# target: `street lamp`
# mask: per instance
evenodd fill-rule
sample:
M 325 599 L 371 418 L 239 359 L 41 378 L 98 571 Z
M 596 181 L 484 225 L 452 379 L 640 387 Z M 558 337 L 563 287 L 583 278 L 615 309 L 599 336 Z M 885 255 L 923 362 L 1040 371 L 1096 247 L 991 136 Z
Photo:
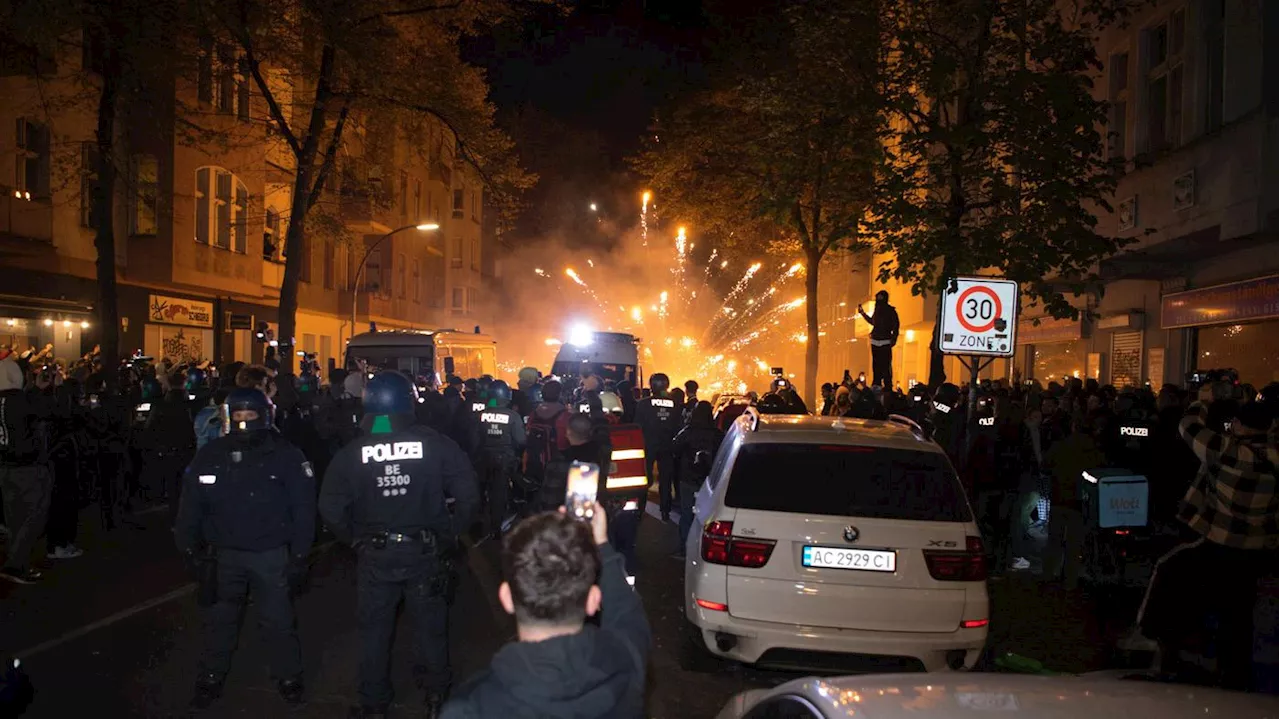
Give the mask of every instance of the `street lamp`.
M 395 229 L 383 235 L 368 247 L 361 261 L 358 266 L 353 285 L 352 292 L 351 334 L 354 338 L 357 317 L 358 297 L 366 264 L 373 251 L 379 247 L 383 242 L 392 236 L 408 230 L 416 230 L 422 232 L 438 231 L 441 226 L 437 223 L 432 222 L 419 224 L 406 225 Z

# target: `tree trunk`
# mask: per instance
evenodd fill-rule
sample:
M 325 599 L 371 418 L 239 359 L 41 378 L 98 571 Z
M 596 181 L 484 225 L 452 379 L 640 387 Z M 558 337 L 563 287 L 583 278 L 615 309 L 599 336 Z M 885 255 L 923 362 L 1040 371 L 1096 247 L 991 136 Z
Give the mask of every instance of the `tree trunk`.
M 115 161 L 115 139 L 119 84 L 120 62 L 110 42 L 105 47 L 96 131 L 97 157 L 96 167 L 97 185 L 94 190 L 96 268 L 98 296 L 98 319 L 100 338 L 101 360 L 108 387 L 114 388 L 117 382 L 120 351 L 120 326 L 117 291 L 114 227 L 115 219 L 115 191 L 117 175 Z
M 313 194 L 318 195 L 323 188 L 323 177 L 317 177 L 316 161 L 319 154 L 320 138 L 327 124 L 328 102 L 332 96 L 331 83 L 334 71 L 335 49 L 327 44 L 323 49 L 307 133 L 295 154 L 296 168 L 289 221 L 285 241 L 286 259 L 278 310 L 278 339 L 281 344 L 289 343 L 278 355 L 281 373 L 289 373 L 293 371 L 294 353 L 292 346 L 296 333 L 296 317 L 298 306 L 298 284 L 300 280 L 302 262 L 310 257 L 304 257 L 305 222 Z
M 928 386 L 932 392 L 939 386 L 947 381 L 944 360 L 945 356 L 940 349 L 942 317 L 942 293 L 939 293 L 939 310 L 936 316 L 930 344 L 930 364 Z M 949 260 L 944 259 L 942 272 L 943 282 L 949 282 L 954 270 Z
M 289 222 L 286 230 L 285 243 L 286 260 L 278 308 L 278 340 L 282 346 L 277 355 L 281 373 L 293 372 L 294 351 L 291 345 L 296 333 L 296 317 L 298 306 L 298 292 L 302 263 L 304 259 L 303 244 L 305 240 L 305 224 L 308 198 L 313 175 L 312 163 L 300 160 L 294 183 Z M 291 344 L 288 348 L 282 347 L 286 342 Z
M 808 248 L 806 252 L 805 302 L 806 306 L 806 332 L 807 340 L 805 344 L 804 389 L 803 399 L 810 408 L 815 407 L 819 360 L 818 282 L 819 278 L 819 268 L 822 255 L 816 248 Z

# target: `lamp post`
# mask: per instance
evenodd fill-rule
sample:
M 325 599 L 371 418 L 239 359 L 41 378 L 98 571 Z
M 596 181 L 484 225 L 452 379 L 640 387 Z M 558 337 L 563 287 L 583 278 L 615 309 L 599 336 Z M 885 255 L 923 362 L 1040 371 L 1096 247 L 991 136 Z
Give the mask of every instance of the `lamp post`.
M 436 222 L 401 226 L 383 235 L 368 247 L 358 267 L 355 276 L 352 291 L 351 336 L 354 337 L 357 318 L 358 299 L 364 270 L 367 262 L 373 251 L 379 247 L 385 240 L 398 233 L 412 229 L 424 232 L 438 231 L 441 227 Z

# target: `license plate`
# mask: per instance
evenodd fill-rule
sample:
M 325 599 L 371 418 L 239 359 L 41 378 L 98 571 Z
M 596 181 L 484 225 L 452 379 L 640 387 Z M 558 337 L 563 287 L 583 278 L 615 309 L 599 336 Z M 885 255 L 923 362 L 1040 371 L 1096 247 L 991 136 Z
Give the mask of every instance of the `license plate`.
M 806 567 L 829 568 L 884 572 L 896 572 L 896 555 L 894 551 L 868 549 L 857 549 L 813 546 L 807 545 L 803 547 L 802 564 Z

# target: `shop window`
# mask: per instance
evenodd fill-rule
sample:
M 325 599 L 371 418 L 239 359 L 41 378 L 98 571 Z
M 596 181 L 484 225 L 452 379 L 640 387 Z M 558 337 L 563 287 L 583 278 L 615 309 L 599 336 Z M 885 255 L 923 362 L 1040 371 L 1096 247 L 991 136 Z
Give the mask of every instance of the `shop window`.
M 1238 372 L 1240 382 L 1260 387 L 1279 379 L 1277 370 L 1278 364 L 1277 340 L 1280 324 L 1274 319 L 1258 322 L 1223 326 L 1203 327 L 1196 329 L 1196 355 L 1189 368 L 1202 370 L 1231 368 Z
M 248 194 L 246 186 L 228 170 L 215 167 L 203 167 L 196 170 L 195 195 L 195 239 L 197 243 L 242 253 L 246 252 L 247 236 Z
M 132 197 L 130 219 L 132 235 L 155 235 L 157 230 L 158 206 L 158 163 L 155 156 L 147 154 L 135 155 L 131 166 L 132 178 L 130 189 Z
M 1110 384 L 1118 389 L 1128 386 L 1135 387 L 1141 385 L 1142 357 L 1142 332 L 1116 332 L 1111 335 L 1110 376 Z
M 1062 383 L 1066 378 L 1085 378 L 1085 370 L 1086 350 L 1082 341 L 1077 341 L 1038 344 L 1034 345 L 1032 355 L 1032 371 L 1029 378 L 1038 380 L 1046 384 L 1051 381 Z

